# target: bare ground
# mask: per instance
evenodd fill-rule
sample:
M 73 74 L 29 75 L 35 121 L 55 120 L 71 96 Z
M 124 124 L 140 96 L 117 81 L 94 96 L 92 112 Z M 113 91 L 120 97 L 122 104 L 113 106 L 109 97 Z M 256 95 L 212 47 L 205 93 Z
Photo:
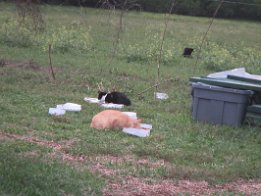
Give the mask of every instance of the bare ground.
M 31 69 L 37 71 L 45 71 L 43 72 L 49 71 L 47 70 L 49 69 L 44 66 L 39 65 L 32 61 L 32 60 L 25 62 L 20 62 L 11 60 L 1 59 L 0 60 L 0 67 L 4 67 L 19 68 Z
M 19 135 L 0 132 L 0 141 L 3 140 L 13 141 L 20 140 L 32 143 L 53 149 L 52 153 L 48 155 L 51 158 L 60 158 L 61 160 L 74 165 L 87 165 L 87 169 L 93 173 L 100 175 L 108 179 L 107 184 L 102 191 L 104 196 L 151 196 L 155 195 L 160 196 L 165 196 L 181 194 L 198 195 L 210 195 L 232 193 L 244 195 L 261 195 L 261 181 L 252 181 L 240 180 L 220 185 L 211 186 L 205 181 L 192 181 L 184 180 L 174 181 L 170 179 L 163 179 L 157 180 L 150 178 L 139 178 L 128 175 L 122 175 L 117 167 L 109 167 L 108 164 L 113 165 L 120 165 L 125 162 L 128 162 L 134 165 L 145 165 L 152 169 L 158 168 L 162 166 L 171 167 L 171 165 L 163 160 L 152 161 L 145 159 L 138 159 L 138 160 L 131 156 L 127 156 L 119 157 L 107 155 L 99 156 L 77 156 L 67 153 L 66 150 L 73 145 L 74 141 L 62 141 L 58 143 L 57 142 L 42 140 L 33 135 Z M 27 156 L 36 156 L 37 152 L 32 152 Z
M 40 72 L 42 73 L 50 76 L 51 74 L 51 69 L 50 65 L 42 65 L 38 64 L 32 60 L 26 61 L 17 61 L 4 59 L 0 59 L 0 68 L 6 67 L 11 68 L 19 68 L 27 70 L 32 70 L 36 72 Z M 64 69 L 61 67 L 53 66 L 52 64 L 53 70 L 55 72 L 60 72 Z M 67 66 L 66 64 L 65 66 Z

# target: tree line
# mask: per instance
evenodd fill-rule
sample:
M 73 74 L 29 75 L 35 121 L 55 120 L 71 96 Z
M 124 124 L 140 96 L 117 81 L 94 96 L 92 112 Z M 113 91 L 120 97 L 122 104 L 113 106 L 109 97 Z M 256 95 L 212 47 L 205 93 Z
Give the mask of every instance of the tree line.
M 136 9 L 144 11 L 164 13 L 168 12 L 169 7 L 173 0 L 15 0 L 22 2 L 34 2 L 51 4 L 68 5 L 79 6 L 96 7 L 100 7 L 114 9 L 125 9 L 124 5 L 128 5 L 127 9 Z M 247 0 L 249 1 L 241 0 L 225 0 L 223 4 L 216 17 L 224 18 L 239 19 L 257 20 L 261 21 L 261 0 Z M 197 16 L 205 16 L 209 17 L 213 15 L 214 12 L 220 1 L 221 0 L 175 0 L 175 6 L 172 13 L 184 15 Z M 133 6 L 129 5 L 133 4 Z

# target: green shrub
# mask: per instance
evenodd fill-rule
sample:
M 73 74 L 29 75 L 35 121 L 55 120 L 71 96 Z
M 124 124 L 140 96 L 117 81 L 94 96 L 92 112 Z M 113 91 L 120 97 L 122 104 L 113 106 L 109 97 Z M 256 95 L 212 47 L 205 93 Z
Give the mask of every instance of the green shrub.
M 128 61 L 142 61 L 153 62 L 158 61 L 158 59 L 160 55 L 160 48 L 162 39 L 161 34 L 160 32 L 151 33 L 151 30 L 148 30 L 144 33 L 146 33 L 145 37 L 147 38 L 142 41 L 143 42 L 139 42 L 128 44 L 121 44 L 121 53 L 123 53 L 123 55 L 127 56 Z M 174 41 L 164 41 L 163 46 L 163 48 L 161 56 L 161 61 L 163 64 L 167 64 L 170 62 L 176 61 L 178 56 L 180 56 L 179 50 L 180 50 L 179 44 L 173 42 L 176 42 Z
M 203 48 L 202 49 L 200 56 L 201 54 L 202 65 L 206 67 L 208 69 L 217 71 L 232 68 L 234 64 L 234 62 L 233 64 L 234 59 L 229 50 L 214 42 L 208 42 L 206 46 Z
M 245 47 L 240 48 L 240 50 L 236 50 L 235 56 L 236 62 L 236 64 L 241 66 L 244 67 L 248 68 L 248 71 L 256 74 L 259 73 L 261 73 L 261 51 L 255 48 Z
M 48 29 L 45 33 L 41 34 L 40 33 L 37 37 L 36 43 L 41 47 L 43 51 L 47 51 L 48 50 L 48 46 L 50 43 L 53 47 L 55 52 L 56 51 L 66 52 L 68 51 L 77 50 L 81 51 L 83 50 L 87 50 L 92 47 L 91 46 L 92 39 L 88 31 L 85 31 L 81 28 L 75 29 L 77 28 L 62 26 L 57 27 L 53 26 L 50 26 L 46 29 Z
M 217 71 L 229 69 L 239 67 L 243 67 L 247 68 L 248 71 L 254 73 L 261 73 L 261 60 L 260 62 L 261 57 L 261 53 L 258 49 L 254 48 L 246 47 L 229 48 L 229 47 L 224 45 L 224 46 L 218 44 L 214 42 L 208 42 L 208 44 L 202 48 L 201 55 L 201 64 L 207 68 L 208 69 Z
M 0 42 L 5 44 L 9 46 L 28 47 L 32 45 L 33 43 L 33 35 L 31 29 L 25 24 L 21 24 L 19 23 L 15 20 L 7 20 L 1 25 L 0 32 Z
M 72 25 L 68 27 L 64 26 L 47 25 L 43 32 L 35 32 L 34 30 L 28 22 L 22 23 L 18 23 L 17 20 L 6 20 L 4 24 L 0 27 L 0 42 L 9 46 L 25 47 L 29 47 L 34 46 L 39 48 L 44 51 L 48 51 L 49 44 L 51 44 L 54 50 L 54 51 L 65 52 L 71 50 L 83 51 L 87 50 L 92 47 L 92 39 L 90 35 L 89 31 L 80 26 L 76 27 Z

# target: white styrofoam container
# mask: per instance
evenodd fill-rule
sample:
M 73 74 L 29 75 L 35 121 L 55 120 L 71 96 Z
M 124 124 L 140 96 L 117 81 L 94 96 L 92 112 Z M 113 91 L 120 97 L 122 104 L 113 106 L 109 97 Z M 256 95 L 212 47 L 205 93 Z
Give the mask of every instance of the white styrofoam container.
M 137 128 L 123 128 L 123 129 L 122 131 L 128 134 L 133 135 L 140 137 L 148 137 L 150 134 L 150 130 Z
M 49 108 L 49 114 L 52 115 L 63 115 L 67 112 L 65 110 L 58 108 Z
M 81 111 L 81 105 L 73 103 L 66 103 L 62 105 L 62 108 L 67 111 Z
M 122 104 L 117 104 L 110 103 L 106 104 L 101 104 L 102 107 L 107 108 L 113 108 L 120 109 L 124 107 L 124 105 Z
M 57 109 L 61 109 L 64 110 L 63 105 L 64 104 L 60 104 L 56 106 Z
M 152 129 L 152 125 L 150 124 L 141 123 L 141 125 L 140 123 L 141 128 L 146 129 Z
M 99 102 L 101 101 L 96 98 L 85 97 L 84 100 L 85 101 L 91 103 L 101 103 Z
M 140 137 L 148 137 L 150 135 L 150 131 L 152 127 L 152 125 L 148 124 L 143 124 L 142 122 L 141 127 L 142 128 L 123 128 L 123 130 L 122 131 L 128 134 Z
M 134 112 L 121 112 L 123 113 L 134 119 L 137 119 L 137 114 Z
M 159 99 L 164 100 L 169 98 L 168 94 L 164 93 L 162 93 L 156 92 L 156 98 Z

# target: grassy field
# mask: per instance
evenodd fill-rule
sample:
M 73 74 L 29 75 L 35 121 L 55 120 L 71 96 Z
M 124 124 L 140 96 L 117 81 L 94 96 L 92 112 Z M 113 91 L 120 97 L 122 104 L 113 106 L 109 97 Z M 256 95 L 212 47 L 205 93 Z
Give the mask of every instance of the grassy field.
M 229 183 L 239 182 L 250 187 L 254 194 L 260 186 L 261 170 L 261 129 L 247 124 L 237 127 L 213 125 L 195 122 L 192 118 L 191 109 L 191 88 L 188 79 L 193 76 L 204 76 L 213 72 L 244 66 L 248 72 L 261 75 L 261 23 L 246 21 L 215 20 L 204 45 L 197 66 L 195 62 L 201 40 L 209 24 L 209 19 L 174 15 L 170 17 L 165 39 L 160 71 L 161 83 L 158 90 L 169 94 L 169 99 L 162 101 L 154 99 L 153 93 L 154 89 L 145 90 L 154 85 L 157 74 L 157 60 L 162 33 L 164 29 L 164 15 L 140 12 L 125 13 L 122 33 L 118 31 L 119 18 L 117 13 L 104 10 L 72 7 L 42 6 L 41 13 L 44 20 L 44 31 L 34 32 L 32 20 L 28 15 L 23 22 L 18 18 L 13 4 L 0 3 L 0 91 L 0 195 L 158 195 L 170 195 L 178 193 L 199 194 L 206 194 L 218 192 L 229 193 L 240 193 L 241 189 L 226 188 Z M 133 137 L 118 130 L 100 131 L 90 128 L 90 121 L 102 108 L 84 101 L 84 97 L 97 97 L 97 84 L 101 81 L 107 89 L 115 87 L 129 96 L 133 104 L 129 107 L 125 107 L 123 111 L 135 111 L 144 122 L 152 124 L 153 128 L 148 138 Z M 82 112 L 68 112 L 63 116 L 48 116 L 48 108 L 68 102 L 82 104 Z M 52 80 L 48 71 L 48 43 L 53 45 L 52 57 L 56 78 Z M 185 47 L 195 47 L 193 58 L 183 58 L 181 54 Z M 119 32 L 119 43 L 115 42 Z

